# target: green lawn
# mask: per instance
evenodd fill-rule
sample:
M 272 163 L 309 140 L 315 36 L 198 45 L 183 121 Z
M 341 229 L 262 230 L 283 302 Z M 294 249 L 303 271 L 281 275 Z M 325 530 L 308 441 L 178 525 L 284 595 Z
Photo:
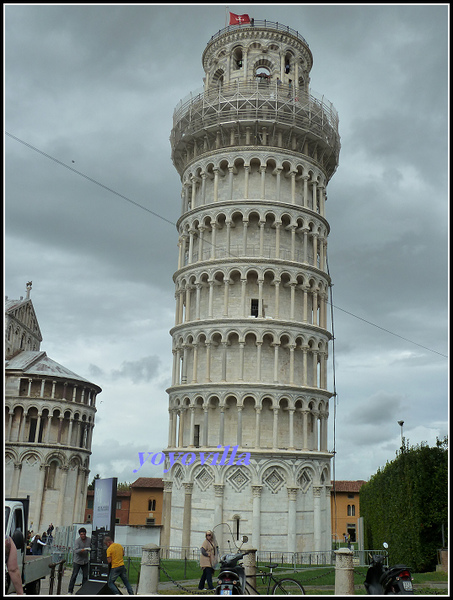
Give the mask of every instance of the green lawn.
M 333 566 L 323 567 L 308 567 L 304 565 L 297 573 L 292 572 L 291 565 L 286 569 L 280 568 L 273 572 L 277 578 L 286 575 L 301 582 L 306 590 L 306 595 L 334 595 L 335 571 Z M 165 574 L 163 569 L 168 572 L 169 576 L 176 581 L 198 580 L 201 574 L 199 562 L 195 560 L 175 560 L 167 559 L 161 561 L 160 582 L 168 582 L 169 578 Z M 447 594 L 447 589 L 436 589 L 428 587 L 430 582 L 448 582 L 448 574 L 440 571 L 427 573 L 413 573 L 414 583 L 417 587 L 415 595 L 428 594 Z M 367 567 L 355 567 L 354 572 L 354 583 L 356 587 L 355 594 L 365 594 L 363 583 L 367 571 Z M 137 582 L 141 559 L 137 558 L 124 559 L 127 567 L 129 562 L 129 580 L 133 583 Z M 265 594 L 267 589 L 267 580 L 263 583 L 261 577 L 257 577 L 257 589 L 261 594 Z M 175 586 L 170 590 L 163 590 L 159 593 L 177 595 L 185 593 Z M 216 582 L 217 571 L 213 579 Z M 261 570 L 267 570 L 258 565 Z M 423 586 L 422 590 L 417 586 Z

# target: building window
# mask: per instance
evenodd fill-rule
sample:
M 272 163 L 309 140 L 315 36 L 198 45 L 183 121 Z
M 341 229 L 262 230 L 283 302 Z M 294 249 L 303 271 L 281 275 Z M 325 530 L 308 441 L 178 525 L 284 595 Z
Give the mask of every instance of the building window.
M 36 431 L 37 425 L 37 419 L 35 418 L 31 418 L 30 421 L 29 433 L 28 442 L 32 442 L 32 444 L 35 440 Z
M 122 506 L 122 502 L 121 500 L 117 500 L 116 504 L 116 508 L 117 510 L 121 510 Z
M 243 56 L 242 49 L 240 48 L 236 48 L 233 53 L 233 64 L 235 69 L 241 69 L 243 65 Z
M 155 499 L 151 499 L 149 500 L 148 501 L 148 511 L 155 511 L 156 509 L 156 501 Z
M 251 299 L 251 316 L 256 317 L 258 317 L 259 313 L 259 300 L 257 299 Z
M 87 499 L 87 508 L 89 509 L 93 509 L 94 503 L 94 498 L 91 498 L 91 497 Z
M 154 525 L 155 523 L 155 519 L 153 518 L 146 518 L 146 525 Z
M 355 505 L 348 505 L 347 510 L 347 516 L 355 516 Z
M 348 493 L 348 499 L 354 499 L 354 494 L 352 493 Z
M 256 69 L 255 74 L 255 79 L 259 82 L 269 82 L 270 80 L 270 71 L 267 67 L 261 66 L 260 66 Z
M 194 443 L 195 447 L 199 447 L 200 445 L 200 426 L 201 425 L 198 424 L 194 425 Z
M 44 420 L 41 420 L 38 435 L 38 443 L 42 443 L 43 438 L 44 424 Z

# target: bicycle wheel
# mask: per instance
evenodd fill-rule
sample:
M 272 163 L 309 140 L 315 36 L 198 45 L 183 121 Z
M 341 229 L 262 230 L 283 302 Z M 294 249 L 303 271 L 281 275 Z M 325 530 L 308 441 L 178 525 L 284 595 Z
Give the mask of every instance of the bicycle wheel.
M 290 578 L 285 578 L 278 581 L 273 588 L 272 593 L 274 595 L 295 595 L 297 596 L 306 594 L 303 587 L 298 581 Z

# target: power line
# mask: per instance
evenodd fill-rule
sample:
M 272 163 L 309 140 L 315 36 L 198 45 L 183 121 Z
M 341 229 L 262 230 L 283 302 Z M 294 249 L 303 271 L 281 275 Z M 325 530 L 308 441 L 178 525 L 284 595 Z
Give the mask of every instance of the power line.
M 363 318 L 337 306 L 334 307 L 334 308 L 352 316 L 387 333 L 388 333 L 403 340 L 418 346 L 424 349 L 439 355 L 443 357 L 448 358 L 448 356 L 435 350 L 429 348 L 393 332 Z
M 92 178 L 43 151 L 29 143 L 5 131 L 6 135 L 47 158 L 100 187 L 106 190 L 141 209 L 175 227 L 176 223 L 168 219 L 146 207 L 111 188 Z M 393 332 L 348 311 L 339 307 L 335 306 L 335 308 L 366 323 L 403 340 L 418 346 L 428 351 L 439 355 L 448 359 L 448 356 L 411 340 Z M 205 240 L 208 244 L 213 245 L 210 241 Z M 231 258 L 236 256 L 230 252 Z
M 110 192 L 132 204 L 142 209 L 156 217 L 174 226 L 176 225 L 175 223 L 133 200 L 92 178 L 61 161 L 28 143 L 5 131 L 5 134 L 13 139 L 39 153 L 49 159 L 82 177 L 100 187 Z

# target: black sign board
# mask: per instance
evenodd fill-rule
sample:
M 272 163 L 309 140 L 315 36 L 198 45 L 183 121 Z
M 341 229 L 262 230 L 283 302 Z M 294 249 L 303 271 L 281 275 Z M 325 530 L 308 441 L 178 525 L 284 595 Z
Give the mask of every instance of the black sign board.
M 96 479 L 95 484 L 91 540 L 90 559 L 89 580 L 106 583 L 108 579 L 109 566 L 107 561 L 106 548 L 104 544 L 104 540 L 107 535 L 114 540 L 115 532 L 116 501 L 117 483 L 117 478 L 109 479 Z

